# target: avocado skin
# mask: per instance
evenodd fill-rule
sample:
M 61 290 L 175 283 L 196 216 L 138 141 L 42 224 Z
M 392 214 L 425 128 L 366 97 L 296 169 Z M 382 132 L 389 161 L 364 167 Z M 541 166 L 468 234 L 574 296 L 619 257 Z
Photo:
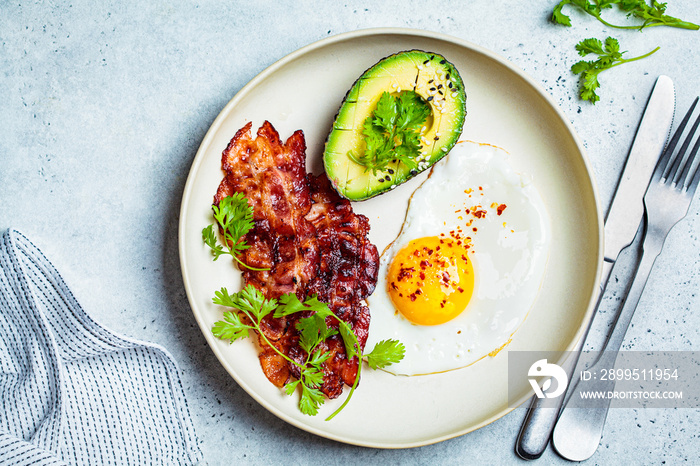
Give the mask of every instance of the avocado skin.
M 365 200 L 385 192 L 426 170 L 446 155 L 460 137 L 466 114 L 466 95 L 462 78 L 453 64 L 440 54 L 418 50 L 409 50 L 390 55 L 366 70 L 347 91 L 326 141 L 323 159 L 326 172 L 332 184 L 341 196 L 354 201 Z M 412 89 L 431 105 L 431 115 L 426 123 L 423 148 L 424 160 L 416 170 L 410 170 L 403 164 L 392 164 L 383 172 L 375 174 L 352 161 L 347 154 L 350 150 L 364 150 L 362 123 L 376 108 L 376 104 L 383 91 L 395 93 Z

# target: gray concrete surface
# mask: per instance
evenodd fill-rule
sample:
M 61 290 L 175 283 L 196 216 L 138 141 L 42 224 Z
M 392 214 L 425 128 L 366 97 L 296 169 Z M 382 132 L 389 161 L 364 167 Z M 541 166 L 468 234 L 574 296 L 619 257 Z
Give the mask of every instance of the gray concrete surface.
M 303 464 L 307 463 L 434 464 L 524 464 L 512 450 L 525 410 L 519 409 L 477 432 L 437 444 L 409 450 L 377 450 L 346 445 L 317 437 L 285 424 L 253 401 L 221 367 L 199 331 L 187 301 L 179 269 L 177 230 L 180 200 L 190 164 L 207 129 L 224 105 L 255 75 L 290 52 L 325 37 L 362 28 L 386 26 L 420 28 L 449 34 L 493 50 L 526 71 L 553 96 L 584 141 L 597 182 L 602 210 L 606 212 L 645 103 L 656 76 L 667 73 L 676 82 L 678 109 L 684 112 L 700 89 L 700 32 L 657 27 L 643 32 L 615 31 L 582 14 L 572 13 L 574 28 L 557 27 L 547 21 L 554 2 L 431 1 L 345 2 L 282 1 L 248 2 L 125 1 L 121 2 L 25 2 L 19 0 L 0 4 L 0 229 L 17 228 L 35 242 L 57 266 L 81 303 L 94 318 L 115 331 L 166 346 L 179 363 L 193 419 L 208 464 Z M 700 201 L 696 199 L 687 218 L 674 229 L 651 277 L 624 346 L 629 350 L 697 350 L 700 339 Z M 589 464 L 692 464 L 698 462 L 700 421 L 697 409 L 612 410 L 601 445 Z M 578 58 L 573 46 L 581 38 L 615 35 L 632 57 L 660 46 L 661 50 L 651 57 L 601 74 L 601 100 L 595 107 L 577 98 L 577 79 L 568 69 Z M 668 13 L 700 23 L 700 13 L 693 0 L 671 0 Z M 613 273 L 618 280 L 604 300 L 608 316 L 624 294 L 623 279 L 628 270 L 624 265 Z M 550 447 L 539 464 L 566 464 Z M 600 338 L 606 326 L 603 322 L 595 331 Z

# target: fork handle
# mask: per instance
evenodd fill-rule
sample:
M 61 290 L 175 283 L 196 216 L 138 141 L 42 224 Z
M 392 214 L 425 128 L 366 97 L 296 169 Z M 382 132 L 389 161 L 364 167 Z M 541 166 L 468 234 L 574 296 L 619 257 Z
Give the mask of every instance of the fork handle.
M 603 351 L 617 352 L 621 347 L 627 331 L 654 264 L 663 247 L 665 236 L 656 235 L 651 232 L 647 232 L 643 244 L 642 256 L 637 268 L 636 274 L 627 294 L 622 309 L 613 323 L 613 330 L 609 336 L 602 350 Z
M 591 457 L 596 451 L 601 439 L 607 415 L 608 406 L 600 407 L 568 408 L 568 404 L 571 399 L 580 399 L 582 391 L 607 391 L 613 388 L 608 381 L 594 379 L 581 386 L 580 381 L 574 386 L 557 422 L 552 437 L 554 447 L 559 455 L 571 461 L 582 461 Z M 596 363 L 588 369 L 594 373 L 603 368 L 612 369 L 628 328 L 656 259 L 663 248 L 663 241 L 659 242 L 658 236 L 649 234 L 645 238 L 642 255 L 637 271 L 622 308 L 613 325 L 613 330 L 603 348 L 603 352 Z

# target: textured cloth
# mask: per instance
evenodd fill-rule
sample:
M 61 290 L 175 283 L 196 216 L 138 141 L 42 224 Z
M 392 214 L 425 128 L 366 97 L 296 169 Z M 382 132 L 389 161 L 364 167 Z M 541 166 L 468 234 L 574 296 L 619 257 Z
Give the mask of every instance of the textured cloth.
M 79 305 L 54 267 L 29 240 L 16 231 L 10 230 L 3 235 L 0 244 L 0 465 L 89 464 L 192 464 L 200 461 L 202 455 L 197 443 L 175 362 L 164 348 L 117 335 L 94 322 Z

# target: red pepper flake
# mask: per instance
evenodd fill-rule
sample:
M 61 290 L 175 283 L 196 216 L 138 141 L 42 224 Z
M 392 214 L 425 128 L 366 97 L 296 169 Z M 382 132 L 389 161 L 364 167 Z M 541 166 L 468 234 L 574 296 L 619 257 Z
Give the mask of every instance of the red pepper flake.
M 411 294 L 410 297 L 410 301 L 413 302 L 416 300 L 416 296 L 415 294 Z
M 475 233 L 476 232 L 478 231 L 477 227 L 473 227 L 472 229 Z
M 416 271 L 413 267 L 409 267 L 407 268 L 401 268 L 397 277 L 397 279 L 400 283 L 403 279 L 408 278 L 412 278 L 412 273 Z
M 497 208 L 497 215 L 499 215 L 500 216 L 506 208 L 507 206 L 504 204 L 500 204 Z
M 421 295 L 422 293 L 423 292 L 419 289 L 417 289 L 414 294 L 417 295 Z
M 449 284 L 450 276 L 448 272 L 447 271 L 443 271 L 442 276 L 443 283 L 447 286 Z
M 426 278 L 425 273 L 421 271 L 419 275 L 419 276 L 421 280 L 425 280 Z

